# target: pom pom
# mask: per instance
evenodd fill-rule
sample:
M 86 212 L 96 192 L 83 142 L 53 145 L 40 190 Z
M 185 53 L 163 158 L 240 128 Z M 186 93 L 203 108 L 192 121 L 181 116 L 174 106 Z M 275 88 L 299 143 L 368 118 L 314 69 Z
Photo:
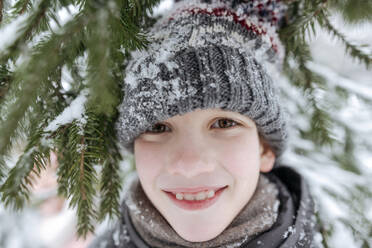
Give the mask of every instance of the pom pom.
M 288 8 L 284 1 L 278 0 L 200 0 L 196 2 L 203 4 L 211 4 L 222 3 L 228 8 L 233 10 L 240 16 L 256 16 L 261 23 L 268 23 L 273 26 L 280 27 L 280 26 Z M 191 0 L 175 0 L 175 3 L 184 2 Z

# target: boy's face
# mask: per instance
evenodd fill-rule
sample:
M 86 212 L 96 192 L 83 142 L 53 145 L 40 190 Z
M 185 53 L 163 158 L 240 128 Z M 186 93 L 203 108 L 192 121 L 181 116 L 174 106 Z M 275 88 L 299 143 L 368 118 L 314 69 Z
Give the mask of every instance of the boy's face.
M 199 109 L 181 116 L 175 116 L 163 122 L 154 125 L 151 130 L 139 136 L 135 141 L 135 158 L 137 172 L 142 186 L 148 198 L 178 234 L 186 240 L 193 242 L 200 242 L 209 240 L 217 236 L 229 225 L 251 198 L 256 188 L 260 171 L 267 172 L 272 169 L 275 159 L 274 153 L 269 149 L 265 149 L 260 142 L 255 123 L 249 118 L 238 113 L 214 109 L 203 110 Z

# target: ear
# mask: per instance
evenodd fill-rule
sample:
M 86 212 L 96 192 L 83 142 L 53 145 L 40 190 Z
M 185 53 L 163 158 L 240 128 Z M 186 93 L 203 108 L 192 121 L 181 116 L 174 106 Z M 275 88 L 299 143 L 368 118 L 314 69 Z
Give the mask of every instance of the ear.
M 275 155 L 271 148 L 267 144 L 260 142 L 260 171 L 263 172 L 267 172 L 271 171 L 274 165 L 276 156 Z

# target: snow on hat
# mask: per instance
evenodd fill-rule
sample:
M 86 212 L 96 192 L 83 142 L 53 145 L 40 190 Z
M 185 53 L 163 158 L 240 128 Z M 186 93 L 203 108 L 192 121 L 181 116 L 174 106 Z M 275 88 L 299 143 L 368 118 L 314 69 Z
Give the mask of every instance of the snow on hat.
M 241 1 L 215 0 L 188 0 L 176 2 L 173 9 L 156 22 L 148 33 L 151 43 L 146 50 L 131 52 L 131 58 L 126 67 L 126 74 L 124 86 L 124 98 L 119 108 L 119 117 L 115 127 L 121 144 L 133 153 L 135 139 L 153 125 L 176 115 L 181 115 L 197 109 L 219 108 L 224 110 L 238 112 L 252 119 L 256 124 L 258 132 L 272 148 L 278 158 L 285 149 L 287 137 L 285 114 L 279 100 L 276 88 L 266 66 L 273 65 L 277 68 L 281 67 L 284 51 L 277 34 L 279 23 L 285 13 L 286 7 L 281 1 L 261 0 Z

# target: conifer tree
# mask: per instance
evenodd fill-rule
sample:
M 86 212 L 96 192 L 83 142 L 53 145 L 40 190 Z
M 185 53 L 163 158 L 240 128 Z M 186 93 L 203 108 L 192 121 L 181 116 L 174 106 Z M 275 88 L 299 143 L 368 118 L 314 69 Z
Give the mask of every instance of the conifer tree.
M 120 193 L 123 183 L 119 162 L 125 159 L 117 142 L 113 126 L 118 114 L 116 108 L 121 100 L 125 65 L 131 50 L 145 49 L 149 42 L 145 30 L 156 21 L 151 11 L 161 0 L 62 0 L 58 1 L 40 0 L 0 0 L 0 196 L 2 204 L 11 209 L 22 209 L 30 199 L 30 190 L 34 181 L 48 165 L 51 150 L 58 155 L 58 194 L 70 200 L 70 206 L 77 209 L 79 235 L 86 236 L 87 232 L 94 230 L 94 223 L 107 217 L 119 216 Z M 298 140 L 304 140 L 313 144 L 307 147 L 293 141 L 290 151 L 292 163 L 299 161 L 305 164 L 302 169 L 307 176 L 320 174 L 325 171 L 350 178 L 350 184 L 336 180 L 331 188 L 326 182 L 313 188 L 315 197 L 319 204 L 318 218 L 321 224 L 322 244 L 329 248 L 328 242 L 337 228 L 346 228 L 363 247 L 371 246 L 372 226 L 366 215 L 372 196 L 372 185 L 367 179 L 355 154 L 356 140 L 372 152 L 372 141 L 358 134 L 354 128 L 334 114 L 337 102 L 345 102 L 356 92 L 350 92 L 350 87 L 332 86 L 327 78 L 313 70 L 311 66 L 312 58 L 307 37 L 309 33 L 316 34 L 316 25 L 344 43 L 346 53 L 368 68 L 372 66 L 372 54 L 365 52 L 365 47 L 348 41 L 348 37 L 332 25 L 329 17 L 336 11 L 340 13 L 347 23 L 372 22 L 372 2 L 362 0 L 286 0 L 289 6 L 286 19 L 278 33 L 286 51 L 281 85 L 282 93 L 289 105 L 295 106 L 291 111 L 292 116 L 301 116 L 309 125 L 294 124 Z M 336 204 L 347 206 L 351 218 L 328 219 L 325 199 L 331 199 Z M 15 144 L 22 139 L 26 144 L 22 154 L 15 164 L 9 164 L 8 159 Z M 372 97 L 358 94 L 362 102 L 371 105 Z M 334 129 L 344 134 L 342 140 L 335 138 Z M 320 90 L 327 94 L 326 98 L 317 96 Z

